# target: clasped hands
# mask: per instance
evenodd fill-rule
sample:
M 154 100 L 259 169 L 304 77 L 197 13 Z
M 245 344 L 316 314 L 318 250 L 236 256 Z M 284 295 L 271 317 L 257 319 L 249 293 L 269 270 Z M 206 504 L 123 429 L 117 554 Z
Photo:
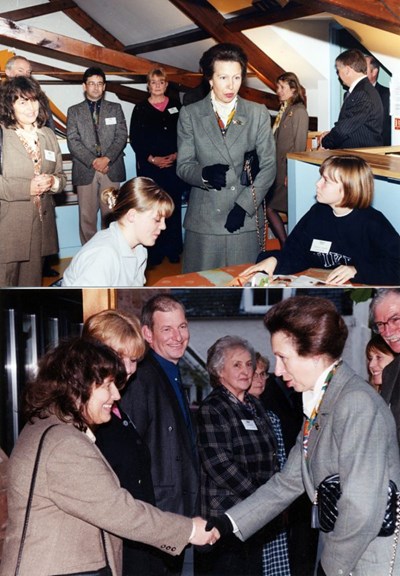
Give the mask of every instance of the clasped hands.
M 176 152 L 165 156 L 149 156 L 150 160 L 148 158 L 148 161 L 156 166 L 160 169 L 162 169 L 167 168 L 172 166 L 176 160 L 177 155 Z
M 100 157 L 98 157 L 93 160 L 92 165 L 92 166 L 95 170 L 104 174 L 108 173 L 110 160 L 108 157 L 104 156 Z
M 30 188 L 30 195 L 35 196 L 40 196 L 44 193 L 50 190 L 53 186 L 55 181 L 53 175 L 45 174 L 37 174 L 32 178 Z
M 228 516 L 224 514 L 215 518 L 211 518 L 207 521 L 206 521 L 199 517 L 193 518 L 193 522 L 195 527 L 195 531 L 190 541 L 192 544 L 196 545 L 198 550 L 202 552 L 207 552 L 211 550 L 211 546 L 215 544 L 220 537 L 225 537 L 233 533 L 233 526 Z

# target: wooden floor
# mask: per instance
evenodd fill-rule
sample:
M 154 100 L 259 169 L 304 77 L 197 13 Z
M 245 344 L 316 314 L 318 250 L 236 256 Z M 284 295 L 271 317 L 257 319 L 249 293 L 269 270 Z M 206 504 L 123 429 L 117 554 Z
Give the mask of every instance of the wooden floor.
M 146 287 L 152 286 L 160 279 L 166 276 L 176 275 L 181 273 L 181 263 L 175 264 L 171 264 L 166 257 L 161 264 L 153 267 L 148 267 L 146 270 L 146 278 L 147 280 Z M 58 263 L 54 263 L 51 267 L 59 273 L 59 277 L 44 277 L 42 281 L 42 286 L 45 287 L 51 286 L 55 282 L 60 279 L 71 260 L 71 258 L 64 259 L 61 259 Z

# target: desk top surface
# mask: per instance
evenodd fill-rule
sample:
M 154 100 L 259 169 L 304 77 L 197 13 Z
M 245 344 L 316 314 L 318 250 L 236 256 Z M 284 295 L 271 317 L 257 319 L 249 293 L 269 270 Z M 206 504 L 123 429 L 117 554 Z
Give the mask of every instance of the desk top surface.
M 394 146 L 390 147 L 384 147 L 374 148 L 329 150 L 319 149 L 308 152 L 289 153 L 288 158 L 319 165 L 328 157 L 334 155 L 339 155 L 354 154 L 361 157 L 369 163 L 373 171 L 374 175 L 387 177 L 393 179 L 400 180 L 400 146 Z

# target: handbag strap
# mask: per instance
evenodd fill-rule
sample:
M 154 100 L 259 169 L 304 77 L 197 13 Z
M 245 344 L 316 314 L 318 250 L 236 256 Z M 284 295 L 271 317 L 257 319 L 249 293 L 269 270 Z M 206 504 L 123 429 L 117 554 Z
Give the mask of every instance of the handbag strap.
M 263 211 L 264 219 L 263 233 L 261 237 L 260 228 L 257 201 L 256 193 L 251 172 L 250 161 L 248 158 L 245 162 L 244 169 L 247 173 L 250 184 L 252 195 L 255 211 L 255 216 L 257 236 L 259 245 L 261 251 L 265 250 L 265 242 L 267 222 L 266 207 L 265 198 L 262 202 Z
M 50 429 L 58 425 L 59 424 L 53 424 L 44 431 L 40 439 L 34 464 L 31 482 L 29 492 L 22 534 L 19 549 L 17 560 L 16 568 L 14 576 L 18 576 L 21 562 L 23 549 L 27 532 L 31 508 L 37 473 L 42 449 L 43 443 L 46 436 Z M 101 536 L 106 562 L 106 567 L 109 567 L 109 563 L 104 533 L 103 529 L 101 529 Z
M 18 554 L 16 567 L 15 572 L 15 576 L 18 576 L 21 562 L 22 558 L 22 554 L 26 536 L 30 514 L 37 473 L 39 462 L 43 444 L 45 437 L 50 430 L 52 428 L 58 424 L 53 424 L 46 429 L 43 433 L 40 439 L 36 456 L 34 464 L 31 482 L 29 492 L 28 499 L 23 528 Z
M 396 497 L 396 522 L 394 534 L 393 550 L 392 557 L 390 563 L 389 576 L 394 576 L 394 570 L 398 543 L 400 531 L 400 492 L 397 492 Z

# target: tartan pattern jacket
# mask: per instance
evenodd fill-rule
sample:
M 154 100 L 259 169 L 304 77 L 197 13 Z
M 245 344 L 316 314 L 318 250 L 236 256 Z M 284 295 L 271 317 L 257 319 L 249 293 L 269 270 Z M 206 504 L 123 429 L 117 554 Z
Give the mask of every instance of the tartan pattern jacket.
M 265 410 L 259 401 L 246 393 L 246 400 L 252 404 L 255 416 L 247 409 L 244 403 L 240 402 L 222 386 L 214 389 L 203 402 L 198 411 L 198 444 L 201 467 L 201 515 L 217 517 L 234 504 L 244 499 L 270 478 L 279 468 L 277 457 L 277 445 L 272 424 Z

